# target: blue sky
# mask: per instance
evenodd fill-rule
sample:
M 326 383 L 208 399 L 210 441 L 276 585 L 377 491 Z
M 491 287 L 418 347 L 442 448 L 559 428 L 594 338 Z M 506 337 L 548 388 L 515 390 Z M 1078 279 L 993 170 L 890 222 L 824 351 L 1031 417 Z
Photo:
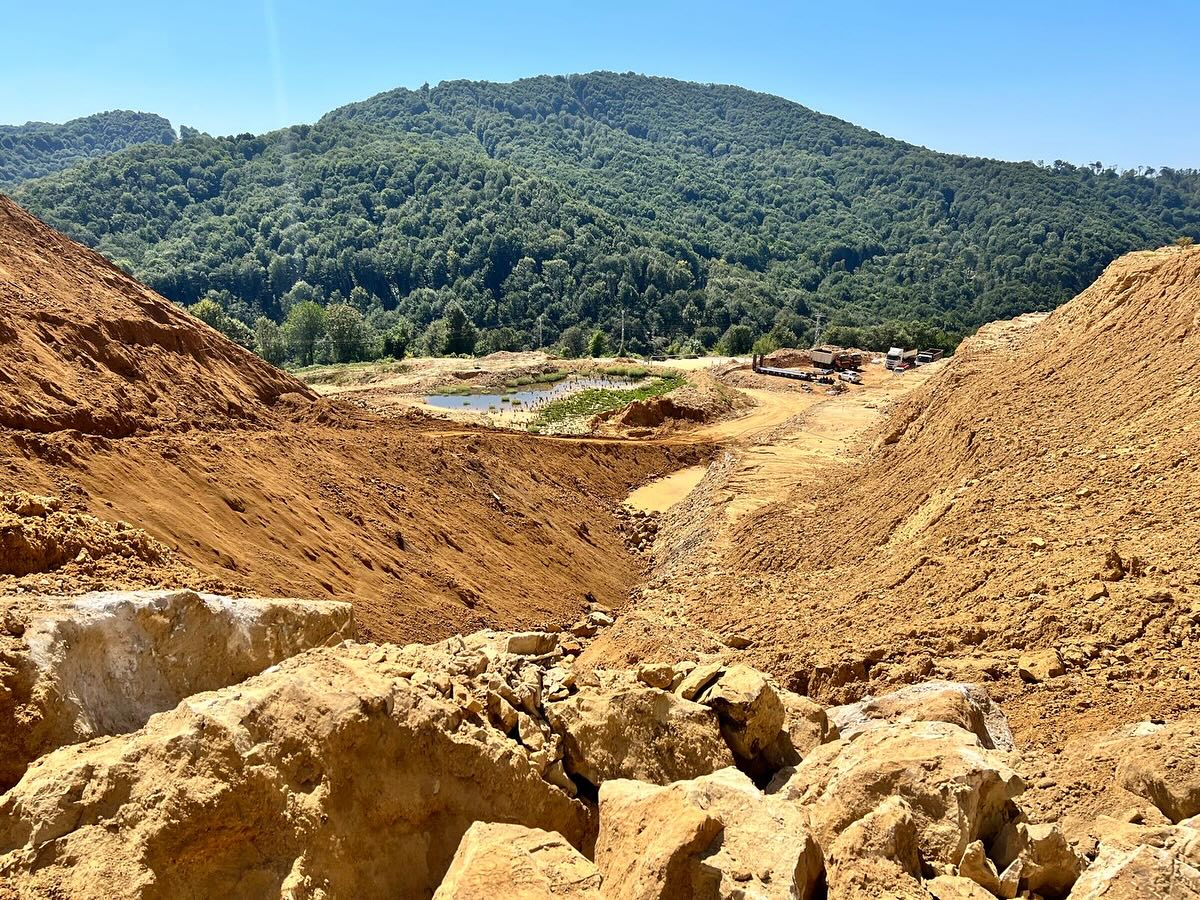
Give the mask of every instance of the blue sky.
M 497 80 L 607 69 L 734 84 L 776 94 L 895 137 L 941 150 L 1013 159 L 1200 167 L 1200 95 L 1195 86 L 1200 3 L 1133 3 L 767 2 L 670 2 L 611 0 L 506 3 L 304 2 L 297 0 L 242 0 L 31 3 L 3 0 L 4 50 L 0 55 L 0 123 L 65 119 L 115 107 L 152 111 L 212 133 L 256 132 L 315 119 L 333 107 L 391 88 L 458 78 Z

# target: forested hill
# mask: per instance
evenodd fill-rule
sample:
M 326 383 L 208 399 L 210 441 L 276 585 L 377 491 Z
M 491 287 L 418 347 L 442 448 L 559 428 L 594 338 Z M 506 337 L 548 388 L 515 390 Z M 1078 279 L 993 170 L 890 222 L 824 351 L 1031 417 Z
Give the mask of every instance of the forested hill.
M 23 125 L 0 125 L 0 188 L 8 189 L 21 182 L 62 170 L 85 160 L 114 152 L 135 144 L 146 143 L 169 144 L 175 141 L 175 133 L 168 119 L 152 114 L 118 110 L 75 119 L 61 124 L 30 122 Z
M 23 187 L 17 198 L 49 222 L 99 249 L 175 300 L 191 304 L 207 295 L 234 319 L 281 318 L 300 300 L 357 308 L 369 337 L 399 328 L 435 349 L 444 344 L 446 311 L 461 305 L 490 350 L 530 343 L 540 330 L 547 343 L 574 325 L 617 339 L 622 315 L 630 348 L 710 346 L 739 322 L 766 343 L 804 341 L 815 311 L 839 327 L 828 336 L 871 346 L 900 340 L 947 344 L 984 321 L 1057 304 L 1081 290 L 1118 254 L 1200 233 L 1200 174 L 1165 170 L 1150 177 L 1089 166 L 1017 164 L 940 154 L 878 135 L 782 99 L 735 88 L 608 73 L 497 83 L 452 82 L 415 91 L 397 90 L 333 111 L 316 124 L 264 135 L 214 139 L 195 135 L 172 147 L 140 146 Z M 744 344 L 744 328 L 725 340 Z

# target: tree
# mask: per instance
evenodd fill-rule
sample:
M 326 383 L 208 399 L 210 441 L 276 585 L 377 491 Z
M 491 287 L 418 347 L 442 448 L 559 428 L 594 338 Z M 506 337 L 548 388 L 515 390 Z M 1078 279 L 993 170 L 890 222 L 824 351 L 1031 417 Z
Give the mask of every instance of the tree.
M 579 358 L 585 353 L 587 342 L 583 328 L 578 325 L 573 325 L 564 330 L 560 337 L 560 343 L 563 355 L 568 358 Z
M 1181 248 L 1186 248 L 1194 245 L 1195 241 L 1193 237 L 1185 235 L 1178 238 L 1175 242 L 1176 245 Z
M 412 329 L 411 324 L 407 319 L 402 319 L 385 333 L 383 337 L 382 351 L 384 356 L 389 356 L 398 360 L 404 358 L 412 341 Z
M 326 332 L 330 340 L 334 361 L 342 363 L 351 361 L 362 356 L 364 329 L 362 314 L 354 307 L 345 303 L 331 305 L 326 311 Z
M 282 330 L 279 325 L 272 320 L 264 316 L 256 318 L 255 327 L 255 350 L 262 358 L 273 365 L 280 366 L 284 361 L 287 351 L 287 347 Z
M 593 358 L 601 357 L 606 355 L 608 347 L 607 337 L 602 330 L 597 329 L 593 331 L 588 343 L 588 355 Z
M 217 331 L 222 331 L 222 325 L 228 317 L 223 308 L 215 301 L 209 298 L 204 298 L 187 310 L 195 317 Z
M 445 341 L 443 352 L 450 355 L 467 354 L 473 353 L 477 338 L 477 333 L 474 325 L 467 316 L 461 305 L 457 301 L 453 301 L 446 307 L 445 322 Z
M 297 356 L 301 365 L 305 366 L 313 364 L 314 348 L 317 340 L 325 334 L 326 324 L 326 314 L 324 309 L 312 300 L 306 300 L 297 303 L 290 308 L 285 326 L 288 342 Z
M 751 351 L 753 344 L 753 333 L 750 327 L 744 324 L 738 324 L 729 326 L 721 340 L 725 354 L 734 356 L 743 355 Z

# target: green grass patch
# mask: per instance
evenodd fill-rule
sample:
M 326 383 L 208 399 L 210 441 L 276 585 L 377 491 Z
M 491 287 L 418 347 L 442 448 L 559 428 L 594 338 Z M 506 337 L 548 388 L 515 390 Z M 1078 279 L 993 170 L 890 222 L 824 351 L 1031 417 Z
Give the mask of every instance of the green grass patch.
M 673 374 L 655 378 L 647 384 L 624 389 L 591 388 L 549 403 L 540 409 L 529 426 L 529 430 L 537 433 L 550 432 L 562 429 L 574 422 L 618 409 L 636 400 L 645 400 L 663 395 L 684 385 L 687 380 L 681 375 Z
M 322 364 L 303 367 L 291 367 L 287 371 L 303 382 L 311 385 L 326 384 L 338 386 L 356 383 L 368 383 L 373 379 L 389 375 L 408 373 L 412 368 L 411 363 L 389 360 L 385 361 L 360 362 L 336 364 Z
M 555 370 L 555 371 L 520 377 L 506 381 L 505 388 L 514 389 L 536 385 L 552 384 L 563 380 L 573 373 L 565 370 Z

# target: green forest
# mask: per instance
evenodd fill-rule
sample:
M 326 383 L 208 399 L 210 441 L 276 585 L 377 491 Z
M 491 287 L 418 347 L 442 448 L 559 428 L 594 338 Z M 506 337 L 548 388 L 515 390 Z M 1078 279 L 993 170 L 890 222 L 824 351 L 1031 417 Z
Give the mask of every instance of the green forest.
M 111 111 L 73 120 L 60 124 L 32 122 L 21 125 L 0 125 L 0 188 L 7 189 L 21 182 L 57 172 L 89 159 L 113 153 L 131 145 L 143 143 L 170 144 L 177 138 L 170 122 L 158 115 L 128 111 Z
M 96 248 L 160 292 L 275 362 L 339 361 L 409 353 L 479 353 L 554 345 L 569 355 L 615 351 L 699 353 L 806 344 L 820 313 L 828 340 L 876 349 L 899 343 L 950 348 L 980 323 L 1026 311 L 1050 309 L 1077 293 L 1119 254 L 1200 234 L 1200 172 L 1163 169 L 1119 172 L 1102 165 L 1011 163 L 942 154 L 884 137 L 785 100 L 736 88 L 607 73 L 498 83 L 458 82 L 391 92 L 331 112 L 317 123 L 257 136 L 210 137 L 188 129 L 174 145 L 141 144 L 19 186 L 15 198 L 55 227 Z

